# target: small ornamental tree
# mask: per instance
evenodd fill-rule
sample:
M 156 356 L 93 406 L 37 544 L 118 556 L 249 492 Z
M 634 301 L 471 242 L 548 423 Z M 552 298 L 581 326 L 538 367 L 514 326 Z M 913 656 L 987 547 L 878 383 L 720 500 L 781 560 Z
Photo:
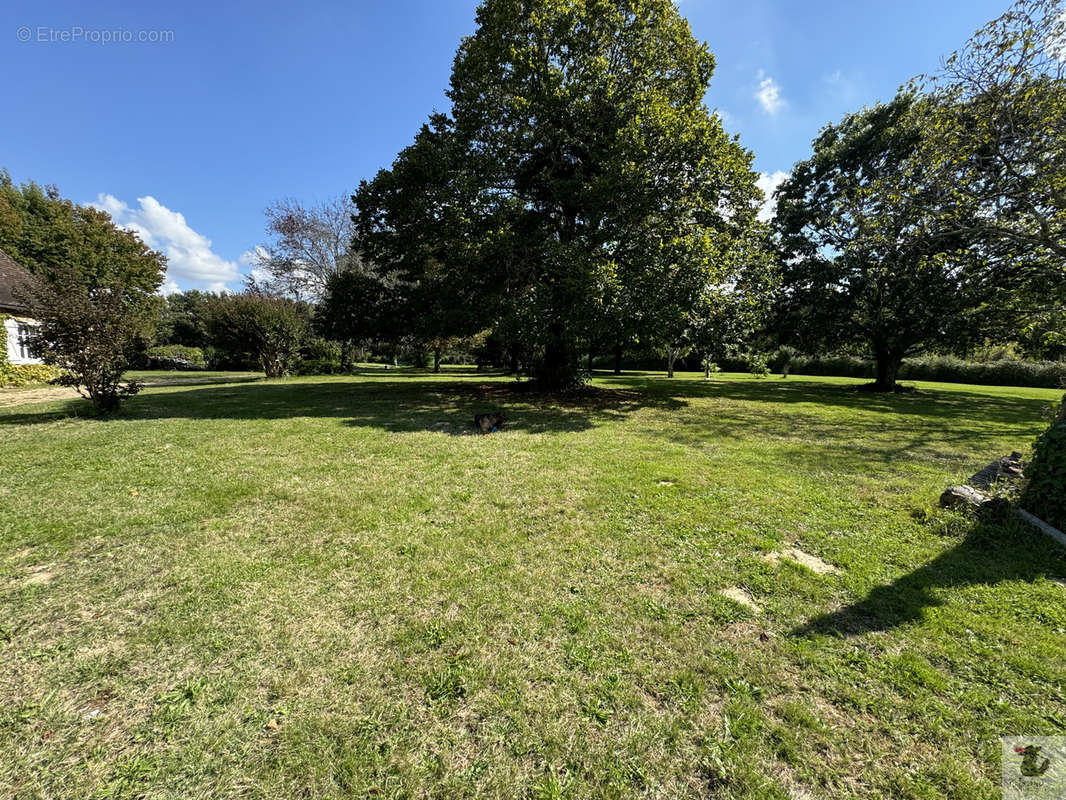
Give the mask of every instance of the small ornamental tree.
M 768 242 L 768 232 L 762 224 L 752 227 L 747 236 L 739 238 L 726 256 L 726 280 L 706 287 L 689 313 L 688 339 L 694 351 L 700 355 L 706 378 L 710 376 L 709 365 L 728 357 L 735 357 L 765 323 L 780 280 L 780 271 Z
M 119 283 L 97 286 L 89 285 L 72 270 L 55 269 L 49 278 L 36 276 L 22 294 L 38 324 L 30 335 L 30 347 L 47 364 L 58 367 L 64 371 L 57 382 L 75 388 L 104 413 L 116 411 L 122 400 L 139 392 L 142 386 L 135 381 L 122 382 L 122 374 L 144 354 L 152 339 L 161 298 Z
M 285 298 L 253 293 L 220 296 L 214 303 L 209 318 L 208 327 L 213 342 L 216 346 L 258 362 L 267 378 L 277 378 L 288 374 L 298 356 L 300 346 L 308 330 L 310 317 L 309 308 L 305 303 Z

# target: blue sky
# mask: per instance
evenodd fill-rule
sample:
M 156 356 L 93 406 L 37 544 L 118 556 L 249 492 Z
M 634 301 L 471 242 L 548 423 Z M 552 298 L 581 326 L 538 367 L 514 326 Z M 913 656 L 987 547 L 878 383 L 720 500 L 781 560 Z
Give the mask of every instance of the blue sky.
M 311 202 L 353 191 L 359 180 L 390 164 L 432 109 L 444 110 L 451 62 L 460 37 L 473 31 L 475 0 L 393 0 L 305 4 L 260 2 L 96 3 L 8 0 L 0 12 L 0 67 L 4 80 L 5 131 L 0 138 L 0 163 L 16 179 L 52 183 L 74 201 L 99 203 L 170 256 L 169 288 L 239 288 L 247 253 L 264 240 L 263 208 L 285 196 Z M 809 143 L 822 125 L 866 104 L 887 99 L 912 75 L 930 71 L 977 28 L 1004 11 L 1010 0 L 744 0 L 682 0 L 679 6 L 698 38 L 708 42 L 718 62 L 707 100 L 754 154 L 766 186 L 809 152 Z

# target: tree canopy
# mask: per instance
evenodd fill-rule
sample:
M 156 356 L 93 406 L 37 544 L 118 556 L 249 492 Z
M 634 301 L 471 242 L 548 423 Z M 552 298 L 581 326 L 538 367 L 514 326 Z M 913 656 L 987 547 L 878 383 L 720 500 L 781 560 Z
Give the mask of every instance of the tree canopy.
M 267 207 L 265 213 L 271 241 L 253 250 L 254 266 L 261 272 L 259 280 L 252 279 L 254 288 L 316 302 L 324 297 L 329 279 L 335 275 L 347 271 L 367 271 L 353 243 L 356 235 L 352 214 L 353 208 L 348 197 L 337 197 L 309 206 L 292 199 L 280 200 Z
M 77 205 L 61 197 L 54 186 L 42 187 L 32 181 L 16 187 L 6 171 L 0 171 L 0 247 L 31 273 L 46 278 L 58 278 L 62 272 L 62 282 L 70 281 L 70 271 L 90 287 L 121 284 L 126 292 L 154 293 L 163 282 L 165 257 L 147 246 L 135 233 L 117 227 L 107 213 L 91 207 Z
M 978 31 L 966 45 L 947 59 L 942 71 L 923 83 L 935 101 L 923 152 L 923 167 L 961 202 L 971 203 L 975 209 L 969 225 L 972 232 L 1002 240 L 1018 255 L 1034 249 L 1054 253 L 1054 261 L 1027 259 L 1027 266 L 1050 266 L 1061 281 L 1066 260 L 1066 16 L 1060 0 L 1020 0 L 1003 15 Z

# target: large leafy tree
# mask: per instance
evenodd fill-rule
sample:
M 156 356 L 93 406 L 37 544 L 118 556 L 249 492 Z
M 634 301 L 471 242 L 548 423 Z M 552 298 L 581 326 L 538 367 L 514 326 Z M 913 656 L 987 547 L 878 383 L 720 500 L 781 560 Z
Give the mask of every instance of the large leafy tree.
M 353 271 L 346 271 L 332 276 L 327 283 L 325 295 L 316 309 L 314 324 L 320 334 L 330 339 L 354 343 L 360 347 L 375 341 L 383 341 L 394 345 L 399 341 L 390 337 L 408 328 L 407 321 L 401 317 L 403 310 L 396 292 L 376 275 Z
M 399 154 L 391 169 L 383 171 L 371 182 L 363 182 L 357 194 L 359 239 L 364 257 L 380 267 L 374 278 L 388 299 L 388 308 L 353 309 L 351 313 L 364 319 L 356 326 L 377 325 L 376 338 L 387 341 L 396 339 L 400 330 L 417 346 L 428 346 L 437 353 L 444 342 L 452 337 L 470 337 L 499 320 L 501 299 L 487 272 L 495 258 L 506 259 L 506 252 L 496 245 L 481 221 L 471 210 L 477 199 L 451 120 L 438 114 L 422 127 L 413 144 Z M 371 288 L 362 284 L 349 287 L 357 293 Z
M 205 348 L 209 343 L 208 318 L 212 304 L 219 298 L 217 294 L 196 290 L 189 290 L 182 292 L 175 292 L 166 297 L 163 311 L 156 335 L 156 342 L 162 344 L 175 344 L 190 347 Z
M 984 266 L 987 254 L 976 239 L 960 229 L 958 219 L 971 217 L 971 210 L 937 181 L 928 180 L 921 168 L 921 152 L 928 101 L 903 92 L 892 101 L 852 114 L 825 128 L 814 142 L 812 158 L 798 163 L 778 192 L 776 226 L 783 254 L 784 324 L 802 344 L 841 348 L 861 346 L 876 358 L 877 376 L 873 389 L 893 391 L 901 360 L 922 346 L 947 344 L 966 333 L 972 335 L 976 312 L 987 303 L 991 289 Z
M 1020 0 L 1003 15 L 978 31 L 963 49 L 948 59 L 943 72 L 930 81 L 932 92 L 941 100 L 925 156 L 925 169 L 951 185 L 955 198 L 978 207 L 970 222 L 969 229 L 986 238 L 1001 255 L 999 283 L 1010 288 L 1010 301 L 1028 311 L 1027 323 L 1052 324 L 1040 333 L 1040 340 L 1053 346 L 1062 341 L 1063 331 L 1054 329 L 1066 304 L 1066 14 L 1060 0 Z M 1061 411 L 1037 446 L 1023 503 L 1060 527 L 1064 523 L 1063 485 L 1066 472 L 1066 428 Z
M 753 222 L 758 194 L 749 156 L 702 104 L 715 63 L 669 0 L 487 0 L 478 8 L 476 33 L 462 42 L 455 60 L 449 94 L 453 106 L 449 117 L 436 116 L 392 168 L 362 187 L 357 197 L 367 251 L 373 259 L 390 246 L 394 261 L 416 284 L 432 268 L 439 293 L 462 303 L 467 313 L 445 321 L 457 328 L 501 327 L 531 346 L 536 377 L 548 388 L 561 388 L 578 381 L 577 356 L 604 328 L 605 314 L 626 321 L 615 337 L 652 339 L 685 312 L 714 274 L 731 239 Z

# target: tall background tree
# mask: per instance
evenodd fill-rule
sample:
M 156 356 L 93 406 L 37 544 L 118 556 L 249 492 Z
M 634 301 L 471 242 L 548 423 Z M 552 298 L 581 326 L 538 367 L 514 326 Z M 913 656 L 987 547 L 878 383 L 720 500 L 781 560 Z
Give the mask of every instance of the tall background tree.
M 601 334 L 606 316 L 623 308 L 635 312 L 615 337 L 655 339 L 712 281 L 730 241 L 753 222 L 758 195 L 750 154 L 728 136 L 702 103 L 715 63 L 669 0 L 486 0 L 477 11 L 477 31 L 460 45 L 452 71 L 450 117 L 436 116 L 397 162 L 358 192 L 362 245 L 373 259 L 387 251 L 409 285 L 419 285 L 432 264 L 441 296 L 469 296 L 468 315 L 446 323 L 450 328 L 502 328 L 530 347 L 535 376 L 546 388 L 563 388 L 579 381 L 578 354 Z M 427 231 L 439 217 L 445 225 Z
M 187 347 L 206 348 L 210 343 L 207 321 L 211 305 L 219 297 L 215 293 L 193 290 L 169 294 L 165 299 L 165 303 L 157 330 L 156 338 L 159 343 L 179 345 Z
M 329 278 L 346 271 L 365 271 L 357 249 L 353 245 L 356 233 L 352 215 L 354 208 L 349 197 L 336 197 L 317 204 L 304 204 L 292 199 L 280 200 L 267 207 L 265 213 L 270 241 L 257 247 L 253 252 L 253 266 L 261 273 L 255 282 L 259 289 L 317 303 L 324 297 Z

